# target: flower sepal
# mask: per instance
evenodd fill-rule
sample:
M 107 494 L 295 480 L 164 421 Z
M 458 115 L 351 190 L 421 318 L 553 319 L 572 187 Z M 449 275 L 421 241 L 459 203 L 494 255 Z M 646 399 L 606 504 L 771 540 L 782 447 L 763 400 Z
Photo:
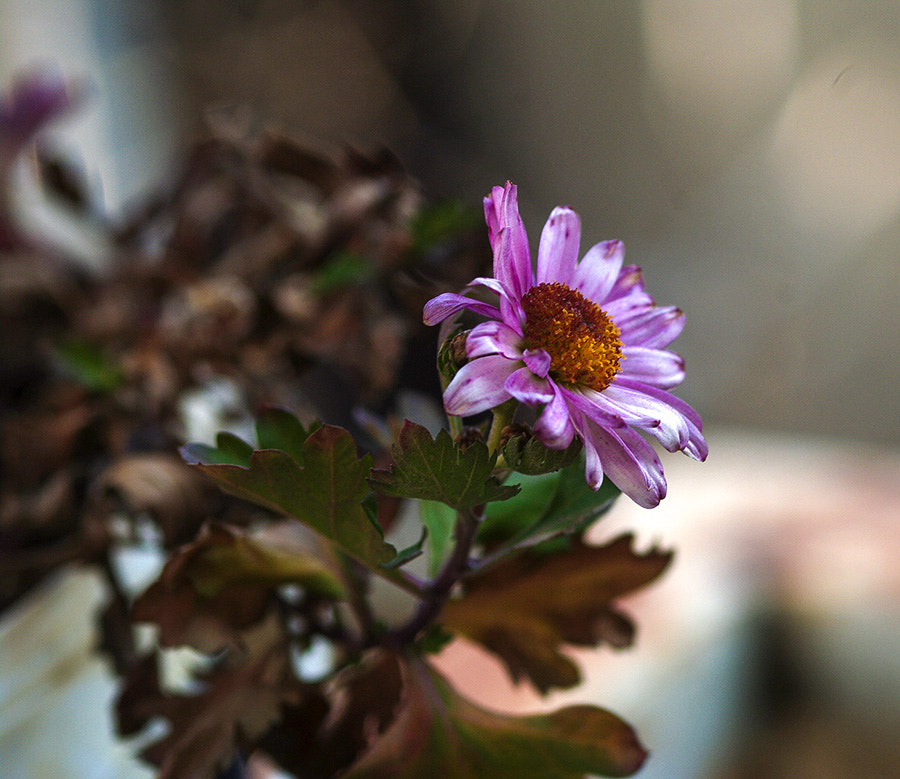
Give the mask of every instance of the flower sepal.
M 468 332 L 459 327 L 450 333 L 440 346 L 437 355 L 437 367 L 443 387 L 447 387 L 459 371 L 467 362 L 466 345 Z

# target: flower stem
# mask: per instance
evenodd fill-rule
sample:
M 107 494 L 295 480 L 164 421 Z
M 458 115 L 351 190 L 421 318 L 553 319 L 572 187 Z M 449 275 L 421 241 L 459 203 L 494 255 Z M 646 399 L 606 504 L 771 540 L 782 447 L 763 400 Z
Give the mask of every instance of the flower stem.
M 408 622 L 390 633 L 385 640 L 385 644 L 396 649 L 405 648 L 437 617 L 456 583 L 469 568 L 469 557 L 481 516 L 470 510 L 458 512 L 456 528 L 456 545 L 437 576 L 426 589 L 426 596 Z
M 488 450 L 492 454 L 499 448 L 502 432 L 511 422 L 518 404 L 515 399 L 511 399 L 492 409 L 493 418 L 487 441 Z

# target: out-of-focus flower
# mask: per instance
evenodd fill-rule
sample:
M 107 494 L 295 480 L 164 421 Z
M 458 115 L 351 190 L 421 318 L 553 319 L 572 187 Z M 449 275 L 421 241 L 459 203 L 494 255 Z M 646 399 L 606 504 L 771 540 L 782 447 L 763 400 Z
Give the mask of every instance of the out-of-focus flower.
M 485 215 L 494 256 L 494 278 L 475 278 L 469 286 L 482 286 L 498 295 L 500 307 L 459 294 L 443 294 L 426 303 L 423 321 L 434 325 L 466 308 L 488 319 L 466 334 L 466 362 L 443 393 L 445 408 L 453 416 L 468 416 L 496 407 L 512 398 L 528 405 L 543 407 L 534 428 L 535 435 L 549 448 L 566 448 L 576 434 L 583 442 L 586 455 L 586 479 L 597 490 L 605 475 L 640 506 L 653 507 L 666 495 L 666 479 L 654 449 L 638 431 L 652 434 L 668 451 L 681 451 L 700 461 L 708 455 L 700 417 L 690 406 L 667 391 L 684 379 L 683 359 L 664 348 L 683 330 L 684 316 L 678 308 L 657 306 L 645 291 L 640 268 L 623 265 L 624 246 L 616 240 L 596 244 L 578 261 L 581 228 L 578 214 L 566 207 L 555 207 L 543 229 L 534 274 L 526 234 L 518 209 L 516 187 L 509 183 L 484 198 Z
M 20 155 L 48 125 L 74 108 L 82 101 L 83 89 L 67 80 L 54 68 L 27 72 L 19 76 L 6 93 L 0 96 L 0 251 L 6 251 L 30 244 L 26 238 L 19 233 L 10 203 L 10 180 L 12 167 Z

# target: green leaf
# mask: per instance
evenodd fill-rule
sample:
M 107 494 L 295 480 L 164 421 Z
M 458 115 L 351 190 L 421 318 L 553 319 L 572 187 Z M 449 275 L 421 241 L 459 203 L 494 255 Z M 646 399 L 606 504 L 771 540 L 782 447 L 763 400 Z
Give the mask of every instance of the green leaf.
M 661 574 L 671 561 L 672 554 L 654 549 L 643 555 L 633 552 L 631 535 L 624 535 L 604 546 L 588 546 L 576 541 L 569 549 L 558 554 L 541 556 L 525 553 L 504 561 L 486 571 L 466 578 L 464 596 L 446 603 L 439 620 L 447 628 L 482 644 L 503 659 L 514 681 L 525 675 L 542 693 L 553 687 L 571 687 L 579 682 L 578 667 L 560 651 L 563 643 L 593 646 L 604 641 L 618 647 L 630 645 L 634 632 L 630 622 L 612 606 L 613 600 L 647 585 Z
M 481 221 L 480 215 L 463 202 L 452 200 L 425 207 L 419 211 L 410 226 L 412 242 L 411 251 L 420 254 L 449 239 L 453 239 L 478 226 Z
M 216 437 L 216 446 L 199 443 L 189 443 L 181 447 L 180 452 L 184 460 L 190 464 L 195 465 L 199 463 L 208 464 L 224 464 L 248 466 L 254 449 L 251 445 L 235 435 L 227 432 L 219 432 Z
M 309 435 L 320 426 L 316 423 L 307 430 L 297 417 L 287 409 L 275 406 L 264 406 L 256 419 L 256 427 L 259 449 L 274 449 L 283 451 L 290 455 L 302 466 L 303 446 Z
M 311 288 L 313 294 L 320 296 L 339 289 L 371 280 L 375 274 L 374 264 L 366 257 L 348 252 L 341 252 L 333 257 L 321 268 L 312 281 Z
M 457 447 L 447 431 L 442 429 L 433 440 L 426 428 L 406 420 L 396 443 L 392 448 L 394 462 L 388 470 L 373 470 L 369 479 L 370 486 L 379 493 L 395 497 L 439 501 L 457 510 L 466 510 L 486 502 L 509 499 L 519 491 L 516 486 L 503 486 L 491 475 L 496 459 L 482 442 L 475 442 L 463 450 Z
M 427 776 L 449 779 L 582 779 L 587 774 L 616 777 L 631 776 L 641 767 L 647 755 L 631 727 L 615 715 L 598 707 L 583 705 L 566 707 L 550 713 L 525 716 L 509 716 L 485 710 L 457 694 L 446 680 L 419 659 L 401 663 L 404 680 L 404 695 L 396 717 L 383 733 L 374 737 L 370 746 L 342 777 L 346 779 L 420 779 Z
M 223 450 L 218 450 L 213 459 L 202 459 L 209 452 L 196 446 L 184 447 L 183 455 L 214 480 L 226 491 L 239 497 L 299 519 L 352 556 L 371 567 L 385 564 L 397 554 L 392 546 L 384 542 L 380 529 L 367 515 L 361 503 L 368 493 L 366 478 L 370 468 L 371 457 L 357 458 L 355 442 L 347 431 L 327 424 L 314 432 L 295 450 L 296 457 L 279 450 L 254 450 L 247 465 L 222 464 Z
M 478 530 L 476 542 L 487 548 L 492 548 L 500 545 L 519 535 L 522 531 L 534 525 L 543 517 L 554 498 L 560 478 L 559 472 L 554 472 L 535 476 L 519 475 L 512 477 L 519 484 L 520 492 L 509 500 L 490 503 L 485 508 L 485 517 Z
M 86 388 L 100 392 L 110 392 L 120 386 L 126 377 L 121 366 L 111 361 L 99 347 L 86 341 L 72 339 L 58 346 L 53 352 L 53 356 L 61 368 Z
M 401 567 L 410 561 L 420 556 L 423 552 L 423 547 L 428 534 L 428 528 L 423 526 L 421 536 L 417 542 L 397 552 L 396 557 L 384 565 L 385 568 L 394 569 Z
M 420 517 L 429 534 L 429 549 L 428 570 L 431 577 L 435 576 L 452 549 L 451 541 L 456 523 L 457 512 L 453 509 L 442 503 L 434 501 L 421 501 L 419 505 Z
M 507 504 L 491 504 L 485 507 L 485 520 L 476 540 L 491 549 L 493 555 L 502 556 L 524 548 L 531 547 L 563 534 L 579 534 L 611 508 L 620 491 L 609 479 L 605 479 L 597 492 L 593 491 L 586 483 L 583 464 L 580 460 L 558 472 L 535 477 L 522 477 L 522 487 L 526 494 L 519 505 L 519 494 Z

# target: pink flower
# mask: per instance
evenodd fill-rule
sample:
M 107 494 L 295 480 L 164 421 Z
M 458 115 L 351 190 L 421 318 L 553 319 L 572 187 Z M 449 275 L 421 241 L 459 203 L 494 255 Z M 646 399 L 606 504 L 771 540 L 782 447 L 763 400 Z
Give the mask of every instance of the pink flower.
M 616 240 L 596 244 L 579 262 L 580 217 L 568 207 L 555 207 L 544 227 L 539 244 L 536 273 L 532 267 L 526 232 L 518 211 L 516 187 L 508 182 L 505 187 L 495 187 L 483 203 L 494 258 L 494 278 L 474 278 L 470 286 L 483 286 L 499 295 L 499 307 L 458 294 L 443 294 L 429 301 L 424 308 L 425 324 L 436 324 L 466 308 L 487 318 L 468 333 L 466 343 L 467 363 L 460 369 L 443 394 L 446 411 L 453 416 L 469 416 L 495 407 L 512 398 L 541 410 L 533 430 L 536 436 L 549 448 L 566 448 L 577 434 L 585 446 L 587 484 L 597 490 L 605 476 L 642 507 L 654 507 L 666 494 L 666 481 L 656 451 L 640 433 L 652 434 L 668 451 L 680 451 L 701 461 L 708 453 L 699 414 L 668 391 L 685 378 L 682 358 L 664 348 L 683 330 L 684 314 L 675 307 L 658 307 L 644 290 L 642 273 L 637 266 L 623 266 L 624 246 Z

